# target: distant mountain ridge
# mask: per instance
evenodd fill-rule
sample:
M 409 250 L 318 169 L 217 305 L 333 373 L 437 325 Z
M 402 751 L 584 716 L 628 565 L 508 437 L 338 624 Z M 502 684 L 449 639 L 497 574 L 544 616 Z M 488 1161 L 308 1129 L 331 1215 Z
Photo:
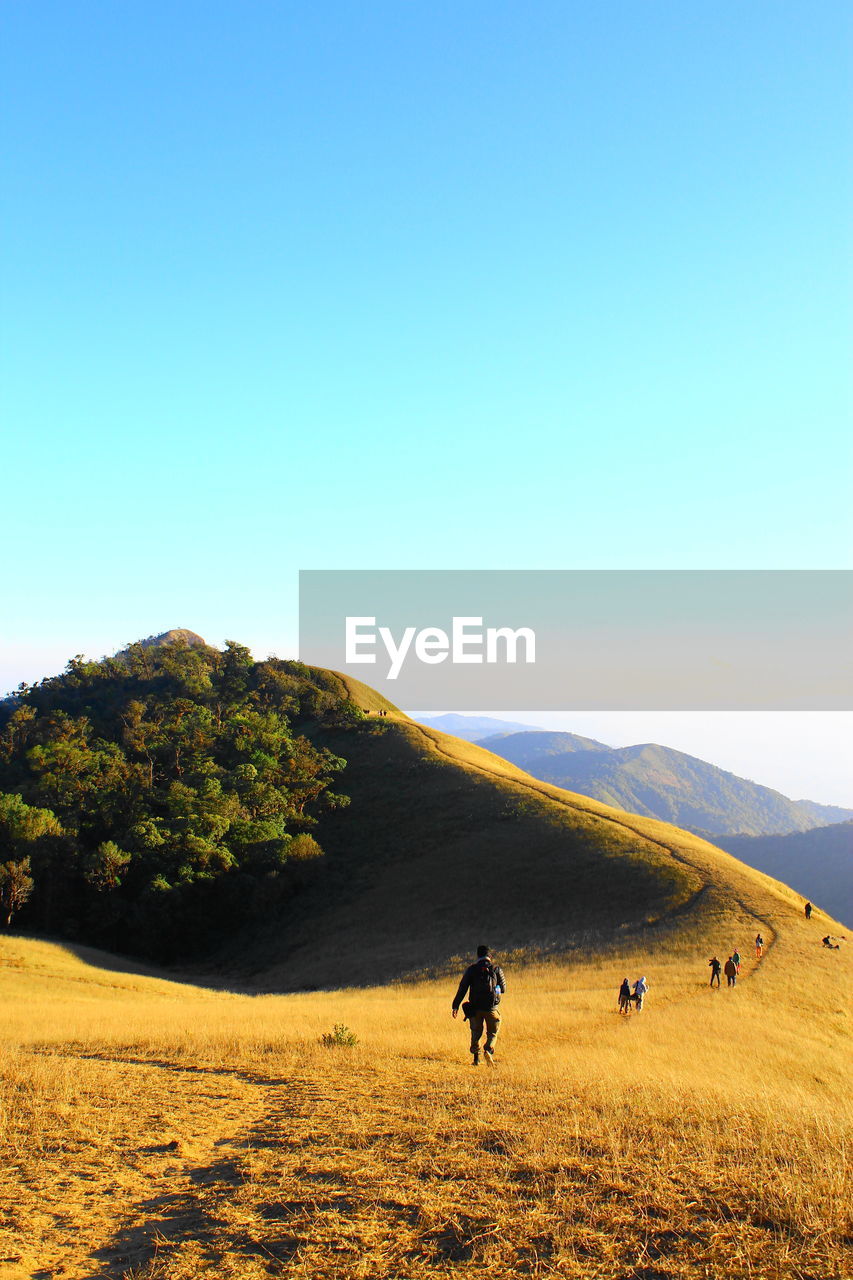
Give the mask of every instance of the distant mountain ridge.
M 761 836 L 800 832 L 853 819 L 853 810 L 806 801 L 794 801 L 772 789 L 739 777 L 691 755 L 656 744 L 642 744 L 618 749 L 569 733 L 532 731 L 512 734 L 496 734 L 478 743 L 544 781 L 634 813 L 657 818 L 714 837 L 721 835 Z
M 853 822 L 848 822 L 815 828 L 809 831 L 767 836 L 720 836 L 715 838 L 715 843 L 743 862 L 787 884 L 841 921 L 849 928 L 853 927 Z
M 536 731 L 536 726 L 514 722 L 504 721 L 489 717 L 462 715 L 455 712 L 433 717 L 418 717 L 417 722 L 432 728 L 470 742 L 476 742 L 488 736 L 505 733 Z

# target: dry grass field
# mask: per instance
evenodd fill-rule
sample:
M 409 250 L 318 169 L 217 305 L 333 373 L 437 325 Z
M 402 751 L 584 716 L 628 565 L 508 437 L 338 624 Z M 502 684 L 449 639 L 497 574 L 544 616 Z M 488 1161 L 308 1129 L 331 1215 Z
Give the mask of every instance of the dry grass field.
M 589 955 L 574 965 L 509 963 L 497 1068 L 469 1066 L 464 1026 L 449 1017 L 453 980 L 275 997 L 221 993 L 100 967 L 98 955 L 10 937 L 0 943 L 0 987 L 4 1005 L 0 1275 L 6 1280 L 34 1277 L 344 1277 L 510 1276 L 627 1277 L 843 1277 L 849 1236 L 846 1158 L 849 1135 L 849 956 L 821 951 L 818 932 L 793 920 L 758 964 L 748 962 L 735 990 L 706 988 L 706 947 L 683 936 L 642 954 Z M 642 971 L 652 986 L 643 1012 L 624 1019 L 614 1009 L 618 982 Z M 355 1046 L 320 1043 L 340 1023 L 359 1037 Z
M 327 859 L 288 920 L 232 942 L 217 970 L 243 989 L 223 990 L 215 966 L 177 981 L 84 949 L 8 936 L 1 938 L 0 1280 L 31 1278 L 170 1280 L 268 1277 L 419 1280 L 428 1277 L 560 1276 L 572 1280 L 695 1280 L 711 1278 L 830 1280 L 850 1275 L 850 954 L 821 947 L 821 935 L 844 931 L 818 912 L 806 923 L 798 895 L 691 835 L 541 784 L 485 751 L 413 724 L 391 710 L 381 731 L 327 742 L 349 758 L 346 787 L 354 802 L 319 831 Z M 509 978 L 495 1069 L 471 1067 L 463 1023 L 451 1021 L 450 1006 L 465 947 L 492 943 Z M 745 961 L 735 989 L 709 990 L 707 961 L 738 946 Z M 619 982 L 643 974 L 651 983 L 645 1009 L 626 1018 L 615 1010 Z M 377 695 L 359 685 L 357 704 L 378 709 Z M 346 1027 L 358 1043 L 323 1043 Z M 751 942 L 759 930 L 768 945 L 757 962 Z

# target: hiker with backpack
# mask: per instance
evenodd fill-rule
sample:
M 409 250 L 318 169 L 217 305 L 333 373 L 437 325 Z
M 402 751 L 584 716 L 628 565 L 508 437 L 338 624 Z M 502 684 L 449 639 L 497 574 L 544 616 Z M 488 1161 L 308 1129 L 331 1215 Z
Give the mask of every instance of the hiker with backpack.
M 760 959 L 762 957 L 764 942 L 762 935 L 758 933 L 755 938 L 755 942 L 756 958 Z
M 626 1015 L 630 1012 L 630 1006 L 633 999 L 628 978 L 624 977 L 618 995 L 618 1004 L 619 1012 Z
M 727 978 L 727 987 L 733 987 L 736 985 L 737 967 L 734 961 L 733 956 L 729 956 L 724 966 L 724 972 Z
M 490 1066 L 494 1065 L 494 1049 L 502 1018 L 497 1007 L 502 993 L 507 990 L 502 968 L 492 962 L 489 949 L 485 944 L 477 947 L 477 960 L 468 966 L 463 974 L 452 1005 L 452 1018 L 456 1018 L 461 1004 L 464 1018 L 470 1022 L 472 1065 L 480 1065 L 480 1040 L 485 1028 L 486 1036 L 483 1051 L 486 1061 Z

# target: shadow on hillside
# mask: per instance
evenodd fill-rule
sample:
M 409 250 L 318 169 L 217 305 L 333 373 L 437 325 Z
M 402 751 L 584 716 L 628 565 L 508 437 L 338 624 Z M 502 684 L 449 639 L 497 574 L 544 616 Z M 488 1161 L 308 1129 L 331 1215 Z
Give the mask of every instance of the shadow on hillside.
M 194 971 L 190 967 L 162 968 L 133 957 L 71 942 L 64 938 L 46 935 L 4 932 L 1 937 L 14 941 L 48 945 L 74 958 L 87 967 L 96 970 L 142 977 L 173 984 L 226 993 L 254 995 L 259 994 L 258 987 L 249 982 L 231 981 L 226 974 L 216 975 L 211 973 L 209 969 Z
M 105 951 L 85 945 L 71 942 L 67 939 L 57 936 L 16 932 L 7 932 L 2 935 L 9 940 L 52 946 L 74 957 L 87 966 L 113 972 L 118 972 L 166 980 L 176 980 L 170 973 L 135 958 Z

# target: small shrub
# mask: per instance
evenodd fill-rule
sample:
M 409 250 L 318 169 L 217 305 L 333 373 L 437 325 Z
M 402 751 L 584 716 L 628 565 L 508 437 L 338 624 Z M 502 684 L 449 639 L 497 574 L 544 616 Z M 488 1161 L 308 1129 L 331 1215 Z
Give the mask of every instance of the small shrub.
M 327 1047 L 336 1047 L 338 1046 L 349 1047 L 355 1046 L 358 1042 L 357 1036 L 345 1024 L 335 1024 L 332 1032 L 323 1034 L 321 1038 L 321 1043 Z
M 294 836 L 287 847 L 286 854 L 288 862 L 306 862 L 323 856 L 323 851 L 320 845 L 310 834 L 301 833 Z

